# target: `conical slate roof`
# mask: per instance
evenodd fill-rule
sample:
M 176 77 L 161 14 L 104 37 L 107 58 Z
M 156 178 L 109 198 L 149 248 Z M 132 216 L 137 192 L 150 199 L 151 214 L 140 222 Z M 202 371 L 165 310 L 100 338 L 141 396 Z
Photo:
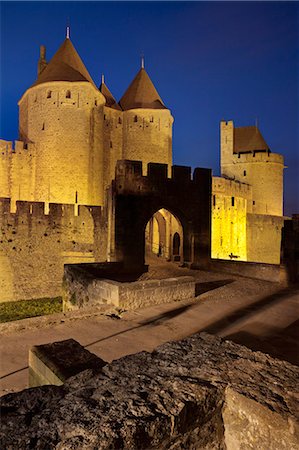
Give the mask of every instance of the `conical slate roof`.
M 270 150 L 261 133 L 256 126 L 249 126 L 245 127 L 238 127 L 234 129 L 234 153 L 244 152 L 251 151 L 268 151 Z
M 66 38 L 61 46 L 45 68 L 39 75 L 36 81 L 33 85 L 34 86 L 47 82 L 54 81 L 68 81 L 72 82 L 83 81 L 89 82 L 95 85 L 85 66 L 69 38 Z
M 117 110 L 121 110 L 121 108 L 108 88 L 105 83 L 106 82 L 102 82 L 99 88 L 100 91 L 104 96 L 106 100 L 106 106 L 110 107 Z
M 119 102 L 120 105 L 123 110 L 136 109 L 134 108 L 163 109 L 167 109 L 154 86 L 150 78 L 144 68 L 141 68 L 136 76 Z

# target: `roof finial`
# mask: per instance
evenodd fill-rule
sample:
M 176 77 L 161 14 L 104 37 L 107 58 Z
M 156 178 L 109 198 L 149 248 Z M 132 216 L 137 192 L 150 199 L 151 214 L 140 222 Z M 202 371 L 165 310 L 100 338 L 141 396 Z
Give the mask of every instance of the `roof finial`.
M 258 128 L 258 118 L 256 118 L 255 121 L 255 127 Z
M 66 38 L 69 39 L 70 39 L 70 18 L 68 15 L 67 19 L 66 34 Z
M 144 55 L 142 52 L 141 57 L 141 68 L 144 69 Z
M 105 78 L 103 73 L 101 76 L 101 83 L 104 84 L 105 82 Z

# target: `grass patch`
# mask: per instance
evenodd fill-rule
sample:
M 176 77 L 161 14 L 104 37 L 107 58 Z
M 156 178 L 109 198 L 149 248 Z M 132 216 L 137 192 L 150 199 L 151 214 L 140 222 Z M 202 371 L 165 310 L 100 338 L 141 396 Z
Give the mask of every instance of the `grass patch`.
M 0 323 L 24 319 L 27 318 L 46 315 L 55 313 L 62 312 L 62 297 L 57 297 L 55 298 L 47 298 L 27 300 L 0 303 Z

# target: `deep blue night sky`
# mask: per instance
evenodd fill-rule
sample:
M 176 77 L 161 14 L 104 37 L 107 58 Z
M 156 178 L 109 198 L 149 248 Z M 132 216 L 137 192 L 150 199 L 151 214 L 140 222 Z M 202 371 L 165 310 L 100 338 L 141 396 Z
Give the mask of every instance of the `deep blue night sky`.
M 140 68 L 140 54 L 144 52 L 146 68 L 164 102 L 171 110 L 175 118 L 173 146 L 175 164 L 212 167 L 214 175 L 219 175 L 219 123 L 221 119 L 233 120 L 236 126 L 254 125 L 256 120 L 265 139 L 273 152 L 284 154 L 288 168 L 285 172 L 285 214 L 299 213 L 299 202 L 298 175 L 299 171 L 298 62 L 299 49 L 298 26 L 298 3 L 289 2 L 1 2 L 1 138 L 11 140 L 17 139 L 17 101 L 36 78 L 40 44 L 46 45 L 48 61 L 64 40 L 66 23 L 69 16 L 71 27 L 71 39 L 95 82 L 99 85 L 101 73 L 105 73 L 105 81 L 118 101 Z

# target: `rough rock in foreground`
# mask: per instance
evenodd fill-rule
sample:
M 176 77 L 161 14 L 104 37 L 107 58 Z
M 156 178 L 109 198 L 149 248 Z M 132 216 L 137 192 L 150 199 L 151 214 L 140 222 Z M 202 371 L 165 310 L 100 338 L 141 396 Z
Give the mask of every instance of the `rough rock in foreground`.
M 71 378 L 62 386 L 45 386 L 26 390 L 20 393 L 10 394 L 1 399 L 1 449 L 55 449 L 59 450 L 82 449 L 136 449 L 170 449 L 174 450 L 199 449 L 277 449 L 295 450 L 299 447 L 298 406 L 298 390 L 299 368 L 292 365 L 219 338 L 201 333 L 181 341 L 164 344 L 151 354 L 144 352 L 117 360 L 102 368 L 102 373 L 86 370 Z

